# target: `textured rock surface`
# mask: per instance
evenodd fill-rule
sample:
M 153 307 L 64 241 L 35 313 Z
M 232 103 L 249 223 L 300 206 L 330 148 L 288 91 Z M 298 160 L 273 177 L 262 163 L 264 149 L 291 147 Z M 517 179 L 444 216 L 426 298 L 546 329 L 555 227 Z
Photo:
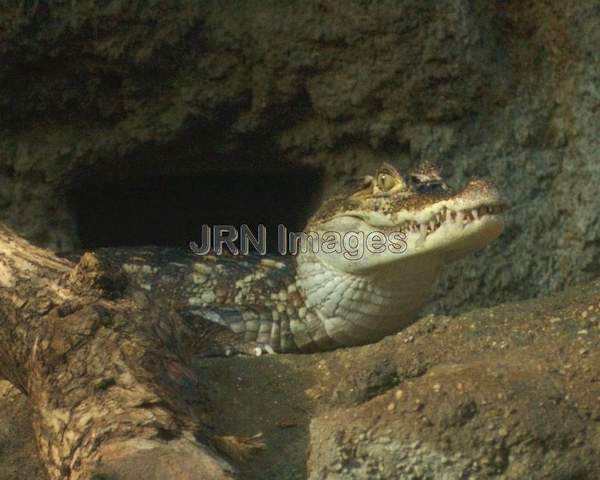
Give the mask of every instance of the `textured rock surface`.
M 453 311 L 533 296 L 596 277 L 600 272 L 600 210 L 598 206 L 600 115 L 600 9 L 594 0 L 470 2 L 466 0 L 417 1 L 185 2 L 66 2 L 48 7 L 42 2 L 8 2 L 0 8 L 0 215 L 35 242 L 66 251 L 78 245 L 77 227 L 68 192 L 83 179 L 165 171 L 200 172 L 210 169 L 271 169 L 283 165 L 308 165 L 324 170 L 326 192 L 350 175 L 364 173 L 383 159 L 404 167 L 429 159 L 438 163 L 456 186 L 476 175 L 493 178 L 513 202 L 505 235 L 490 248 L 450 269 L 440 283 L 433 311 Z M 250 435 L 264 429 L 272 452 L 249 468 L 249 479 L 274 470 L 277 478 L 305 478 L 304 452 L 312 444 L 308 472 L 312 477 L 347 478 L 376 467 L 390 479 L 398 467 L 430 479 L 445 464 L 449 473 L 520 478 L 530 468 L 549 478 L 598 478 L 598 389 L 597 312 L 555 313 L 566 305 L 598 306 L 597 287 L 589 287 L 587 303 L 571 294 L 552 300 L 474 312 L 451 320 L 439 316 L 424 320 L 399 336 L 374 346 L 321 356 L 272 358 L 216 364 L 206 380 L 225 381 L 214 393 L 221 400 L 227 431 L 240 427 Z M 12 391 L 2 398 L 1 477 L 34 478 L 39 469 L 29 461 L 32 442 L 18 443 L 29 436 L 24 400 Z M 358 454 L 358 463 L 347 463 L 348 452 Z
M 203 379 L 198 391 L 209 392 L 216 431 L 247 435 L 262 433 L 267 450 L 247 464 L 239 466 L 243 480 L 290 479 L 473 479 L 595 479 L 600 477 L 600 281 L 556 296 L 476 310 L 454 317 L 428 316 L 398 335 L 372 345 L 322 354 L 202 359 L 196 365 Z M 0 472 L 12 472 L 1 478 L 18 479 L 21 471 L 33 472 L 28 478 L 35 478 L 36 464 L 26 453 L 31 452 L 31 434 L 25 413 L 19 415 L 4 418 L 4 427 L 20 440 L 0 455 Z
M 347 357 L 347 372 L 331 371 L 339 380 L 335 390 L 342 393 L 337 402 L 342 408 L 324 412 L 310 423 L 310 479 L 395 478 L 418 479 L 461 479 L 465 478 L 542 479 L 597 478 L 600 474 L 600 378 L 598 341 L 600 333 L 600 283 L 552 297 L 478 310 L 456 317 L 427 317 L 399 335 Z M 348 373 L 358 365 L 360 373 L 353 376 Z
M 247 168 L 267 170 L 287 164 L 313 165 L 324 170 L 326 191 L 350 175 L 364 172 L 383 159 L 405 167 L 425 159 L 438 162 L 457 186 L 468 177 L 481 175 L 493 178 L 514 203 L 505 235 L 491 249 L 451 270 L 440 284 L 439 293 L 449 293 L 437 307 L 448 308 L 495 304 L 502 299 L 523 298 L 597 276 L 600 271 L 600 212 L 597 208 L 596 189 L 600 176 L 597 156 L 600 134 L 598 31 L 600 12 L 594 0 L 533 2 L 469 2 L 465 0 L 382 2 L 344 1 L 282 2 L 185 2 L 177 3 L 69 2 L 48 7 L 41 3 L 3 6 L 0 15 L 0 85 L 4 94 L 0 100 L 0 215 L 37 243 L 68 250 L 77 244 L 76 225 L 67 192 L 82 179 L 146 172 Z
M 42 469 L 36 459 L 36 450 L 31 421 L 31 412 L 26 398 L 6 381 L 0 381 L 0 477 L 4 480 L 36 479 L 43 478 Z

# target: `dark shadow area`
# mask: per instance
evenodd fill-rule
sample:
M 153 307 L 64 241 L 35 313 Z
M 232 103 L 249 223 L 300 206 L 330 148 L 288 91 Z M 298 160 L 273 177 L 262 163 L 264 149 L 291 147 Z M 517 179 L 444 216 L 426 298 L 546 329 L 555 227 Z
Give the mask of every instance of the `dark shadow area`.
M 283 171 L 229 172 L 138 174 L 116 178 L 88 177 L 80 181 L 75 189 L 71 191 L 69 200 L 75 211 L 80 241 L 83 248 L 147 245 L 172 246 L 187 246 L 191 240 L 200 242 L 202 225 L 232 225 L 238 228 L 245 223 L 255 235 L 259 224 L 266 225 L 268 252 L 277 252 L 277 224 L 283 224 L 291 231 L 301 231 L 321 192 L 321 173 L 314 169 L 287 169 Z

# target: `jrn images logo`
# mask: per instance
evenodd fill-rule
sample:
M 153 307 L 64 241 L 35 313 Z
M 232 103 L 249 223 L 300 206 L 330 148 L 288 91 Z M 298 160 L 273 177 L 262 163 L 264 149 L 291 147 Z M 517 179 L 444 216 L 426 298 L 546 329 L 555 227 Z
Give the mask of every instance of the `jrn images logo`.
M 407 250 L 406 235 L 401 231 L 375 231 L 367 233 L 360 231 L 352 231 L 342 234 L 336 231 L 314 232 L 289 232 L 285 226 L 281 224 L 277 228 L 277 250 L 282 255 L 294 255 L 302 253 L 342 254 L 347 260 L 358 260 L 363 258 L 365 253 L 374 254 L 382 254 L 386 252 L 401 254 Z M 246 255 L 253 251 L 261 255 L 267 255 L 267 228 L 260 223 L 256 237 L 247 225 L 243 225 L 238 229 L 231 225 L 203 225 L 201 229 L 201 240 L 199 244 L 194 241 L 190 242 L 190 248 L 195 255 L 205 255 L 209 253 L 220 255 L 226 250 L 233 255 Z

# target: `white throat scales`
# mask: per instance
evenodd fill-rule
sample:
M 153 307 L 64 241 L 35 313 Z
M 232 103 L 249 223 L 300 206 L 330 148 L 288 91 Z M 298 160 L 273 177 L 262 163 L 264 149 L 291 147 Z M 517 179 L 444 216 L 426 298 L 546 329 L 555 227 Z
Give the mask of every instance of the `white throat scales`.
M 358 345 L 379 340 L 385 336 L 396 333 L 417 319 L 417 314 L 421 307 L 427 302 L 432 286 L 442 267 L 443 261 L 430 255 L 425 262 L 423 258 L 407 258 L 400 260 L 401 265 L 391 264 L 368 274 L 352 274 L 341 271 L 325 263 L 312 253 L 299 253 L 297 260 L 297 284 L 303 292 L 307 308 L 313 308 L 319 317 L 329 337 L 337 343 L 344 346 Z

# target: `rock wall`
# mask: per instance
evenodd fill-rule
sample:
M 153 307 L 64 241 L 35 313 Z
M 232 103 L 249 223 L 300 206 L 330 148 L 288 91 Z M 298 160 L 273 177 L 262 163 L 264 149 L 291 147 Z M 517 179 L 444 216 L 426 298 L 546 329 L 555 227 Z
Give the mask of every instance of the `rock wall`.
M 0 217 L 37 243 L 66 251 L 78 246 L 77 227 L 68 192 L 84 179 L 145 171 L 267 170 L 302 164 L 323 170 L 326 194 L 349 175 L 362 174 L 384 159 L 404 169 L 423 160 L 436 161 L 456 186 L 474 175 L 493 179 L 513 202 L 504 236 L 484 252 L 449 269 L 439 286 L 436 310 L 452 310 L 530 296 L 596 277 L 600 271 L 600 213 L 595 191 L 600 179 L 599 143 L 600 131 L 599 6 L 593 0 L 472 2 L 467 0 L 403 1 L 218 2 L 189 0 L 174 2 L 9 2 L 0 11 Z

